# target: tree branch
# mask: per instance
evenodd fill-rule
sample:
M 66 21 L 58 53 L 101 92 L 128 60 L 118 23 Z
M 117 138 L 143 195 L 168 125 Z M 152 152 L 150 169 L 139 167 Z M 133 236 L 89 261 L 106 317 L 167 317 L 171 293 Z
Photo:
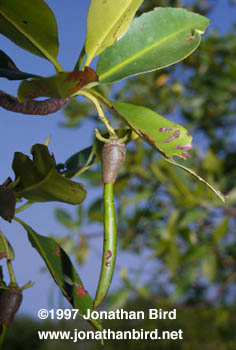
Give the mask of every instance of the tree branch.
M 69 102 L 70 98 L 52 98 L 42 101 L 31 100 L 24 102 L 19 102 L 17 98 L 0 90 L 0 107 L 16 113 L 19 113 L 31 115 L 45 115 L 54 113 L 61 109 L 65 104 Z

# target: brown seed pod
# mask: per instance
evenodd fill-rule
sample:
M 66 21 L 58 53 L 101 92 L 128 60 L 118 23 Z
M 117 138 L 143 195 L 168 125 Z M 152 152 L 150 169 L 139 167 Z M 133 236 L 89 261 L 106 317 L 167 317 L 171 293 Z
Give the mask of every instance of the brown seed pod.
M 3 185 L 0 185 L 0 216 L 4 219 L 10 223 L 13 218 L 15 213 L 16 197 L 14 191 Z
M 11 288 L 6 290 L 2 290 L 0 293 L 0 324 L 4 324 L 8 327 L 10 326 L 14 319 L 14 317 L 20 306 L 22 301 L 23 295 L 22 297 L 22 292 L 18 290 L 15 288 Z
M 120 143 L 118 140 L 112 140 L 112 141 L 106 144 L 104 144 L 102 151 L 102 168 L 103 182 L 104 184 L 111 183 L 115 184 L 114 183 L 118 174 L 120 169 L 122 166 L 124 162 L 126 153 L 125 144 Z

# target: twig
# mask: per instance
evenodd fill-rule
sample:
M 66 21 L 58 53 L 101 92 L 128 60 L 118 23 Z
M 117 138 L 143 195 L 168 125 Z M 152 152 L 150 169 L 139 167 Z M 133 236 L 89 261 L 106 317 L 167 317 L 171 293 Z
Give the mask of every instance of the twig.
M 97 97 L 90 93 L 90 90 L 80 90 L 77 95 L 81 95 L 88 98 L 95 106 L 97 110 L 98 114 L 98 118 L 103 122 L 106 127 L 108 131 L 110 136 L 116 136 L 116 135 L 115 131 L 110 123 L 106 117 L 101 106 L 98 101 Z
M 69 102 L 70 98 L 52 98 L 42 101 L 31 100 L 23 102 L 19 102 L 17 98 L 0 90 L 0 107 L 16 113 L 19 113 L 31 115 L 46 115 L 54 113 L 61 109 L 65 104 Z

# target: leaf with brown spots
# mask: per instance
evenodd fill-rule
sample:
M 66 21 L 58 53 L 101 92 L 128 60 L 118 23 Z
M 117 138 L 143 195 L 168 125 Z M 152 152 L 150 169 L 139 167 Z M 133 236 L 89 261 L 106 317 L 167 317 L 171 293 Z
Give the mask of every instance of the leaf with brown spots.
M 56 247 L 56 251 L 53 252 L 53 254 L 57 256 L 59 259 L 61 257 L 60 252 L 61 254 L 61 250 L 59 245 L 57 243 Z
M 149 109 L 144 107 L 123 103 L 111 101 L 114 111 L 119 114 L 128 125 L 140 136 L 166 158 L 172 159 L 173 156 L 178 156 L 184 159 L 187 159 L 187 151 L 192 148 L 191 142 L 192 138 L 184 127 L 168 120 L 160 115 Z
M 158 114 L 147 108 L 130 104 L 111 101 L 114 111 L 141 137 L 165 157 L 168 162 L 181 168 L 192 175 L 200 181 L 204 183 L 224 202 L 225 198 L 222 194 L 206 181 L 203 179 L 192 170 L 176 162 L 173 158 L 173 156 L 178 156 L 183 159 L 186 160 L 188 156 L 188 152 L 192 147 L 192 138 L 184 127 L 168 120 Z
M 96 73 L 93 69 L 89 67 L 84 67 L 86 68 L 82 71 L 61 72 L 55 75 L 50 77 L 33 79 L 28 81 L 23 81 L 20 85 L 18 91 L 18 98 L 21 103 L 29 99 L 40 97 L 47 97 L 64 98 L 69 97 L 75 94 L 82 88 L 87 85 L 91 83 L 97 84 L 98 78 Z
M 79 315 L 86 315 L 88 309 L 92 311 L 93 309 L 93 301 L 91 297 L 84 287 L 82 282 L 73 265 L 69 257 L 63 249 L 53 238 L 43 236 L 37 233 L 29 226 L 17 217 L 16 219 L 23 227 L 27 232 L 29 241 L 41 256 L 55 282 L 65 297 L 71 304 L 73 308 L 79 309 Z M 98 330 L 102 330 L 101 321 L 99 320 L 89 320 L 88 322 L 91 324 Z M 60 259 L 58 259 L 58 255 L 60 255 Z
M 80 297 L 83 297 L 87 295 L 87 291 L 85 290 L 83 286 L 79 285 L 77 288 L 76 294 Z

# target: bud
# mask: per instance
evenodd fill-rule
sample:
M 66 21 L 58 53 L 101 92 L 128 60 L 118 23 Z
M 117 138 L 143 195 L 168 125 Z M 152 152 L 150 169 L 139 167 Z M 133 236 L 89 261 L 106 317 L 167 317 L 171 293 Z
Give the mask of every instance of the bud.
M 112 141 L 106 144 L 104 144 L 102 151 L 102 167 L 103 183 L 106 184 L 111 182 L 113 185 L 119 172 L 124 162 L 126 153 L 125 144 L 121 143 L 117 140 L 112 140 Z
M 23 295 L 22 297 L 22 292 L 18 290 L 15 288 L 11 288 L 9 289 L 0 291 L 0 325 L 3 324 L 7 326 L 8 327 L 10 326 L 14 319 L 14 317 L 20 306 L 22 301 Z
M 14 191 L 3 185 L 0 185 L 0 216 L 7 221 L 11 222 L 11 221 L 13 218 L 15 213 L 16 197 Z

